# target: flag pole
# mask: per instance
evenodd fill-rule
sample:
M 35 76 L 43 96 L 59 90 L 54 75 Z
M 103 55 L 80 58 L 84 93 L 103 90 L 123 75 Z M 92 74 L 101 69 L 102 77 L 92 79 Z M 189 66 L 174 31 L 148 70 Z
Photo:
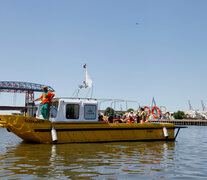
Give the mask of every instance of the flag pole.
M 85 79 L 84 84 L 86 89 L 87 86 L 86 81 L 87 83 L 86 77 L 86 73 L 87 71 L 86 66 L 88 65 L 84 64 L 83 67 L 85 70 Z
M 85 81 L 84 82 L 85 88 L 89 88 L 89 90 L 87 94 L 85 95 L 88 96 L 90 92 L 90 96 L 88 97 L 92 98 L 93 90 L 93 84 L 91 79 L 88 73 L 87 69 L 87 65 L 85 65 L 87 64 L 83 65 L 83 67 L 85 70 Z
M 94 86 L 92 84 L 91 93 L 91 97 L 92 99 L 93 92 L 93 88 Z

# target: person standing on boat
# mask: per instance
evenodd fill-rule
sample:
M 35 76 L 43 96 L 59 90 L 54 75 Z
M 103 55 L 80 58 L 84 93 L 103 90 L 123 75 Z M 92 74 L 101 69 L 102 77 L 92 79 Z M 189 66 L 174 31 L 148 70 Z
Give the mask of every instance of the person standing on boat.
M 140 123 L 141 118 L 140 113 L 141 112 L 137 111 L 136 118 L 136 123 Z
M 146 116 L 147 116 L 145 111 L 144 108 L 140 108 L 140 112 L 139 116 L 141 117 L 141 123 L 147 122 L 146 121 Z
M 48 87 L 46 86 L 44 86 L 43 89 L 43 94 L 38 98 L 33 101 L 37 101 L 41 99 L 42 101 L 41 113 L 43 117 L 45 120 L 49 120 L 50 112 L 50 105 L 53 103 L 51 102 L 52 98 L 56 95 L 50 91 L 48 91 Z
M 129 120 L 132 121 L 133 121 L 134 113 L 132 110 L 129 115 Z

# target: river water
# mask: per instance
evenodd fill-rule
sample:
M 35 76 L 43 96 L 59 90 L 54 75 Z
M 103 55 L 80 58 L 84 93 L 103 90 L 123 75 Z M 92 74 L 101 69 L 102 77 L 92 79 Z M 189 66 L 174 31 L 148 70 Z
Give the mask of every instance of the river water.
M 0 128 L 1 141 L 0 144 L 0 179 L 111 179 L 194 179 L 207 179 L 207 158 L 206 154 L 207 148 L 207 127 L 194 126 L 190 126 L 185 129 L 181 129 L 179 136 L 175 142 L 127 142 L 105 143 L 62 144 L 58 145 L 32 144 L 23 143 L 21 139 L 10 133 L 6 129 Z

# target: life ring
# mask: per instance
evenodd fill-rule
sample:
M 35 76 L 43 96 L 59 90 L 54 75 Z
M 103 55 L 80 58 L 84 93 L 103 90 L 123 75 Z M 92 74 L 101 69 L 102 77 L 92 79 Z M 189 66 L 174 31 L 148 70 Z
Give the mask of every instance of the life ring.
M 107 116 L 104 116 L 103 118 L 109 125 L 109 122 Z
M 151 112 L 149 107 L 147 106 L 144 107 L 144 112 L 146 108 L 148 110 L 147 117 L 149 117 Z
M 123 123 L 123 120 L 119 119 L 114 119 L 114 123 Z
M 128 120 L 127 123 L 134 123 L 132 121 Z
M 161 111 L 158 107 L 154 106 L 152 109 L 152 113 L 153 117 L 157 119 L 157 117 L 158 119 L 161 113 Z M 157 110 L 158 114 L 155 114 L 154 112 L 155 108 Z

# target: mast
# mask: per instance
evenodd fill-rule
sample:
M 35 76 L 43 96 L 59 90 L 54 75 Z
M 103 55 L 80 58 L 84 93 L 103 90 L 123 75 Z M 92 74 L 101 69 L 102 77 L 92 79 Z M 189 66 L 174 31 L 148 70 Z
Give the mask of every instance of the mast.
M 85 81 L 84 79 L 83 84 L 79 85 L 78 87 L 74 92 L 72 96 L 74 97 L 78 97 L 80 90 L 84 89 L 89 88 L 89 90 L 86 95 L 86 97 L 90 98 L 92 98 L 93 90 L 93 82 L 90 77 L 88 73 L 86 63 L 85 65 L 83 65 L 84 70 L 85 68 Z M 89 97 L 88 96 L 91 91 L 91 96 Z
M 188 100 L 189 108 L 190 111 L 193 110 L 192 105 L 191 106 L 190 100 Z
M 206 111 L 206 108 L 203 102 L 203 100 L 201 100 L 202 110 L 205 111 Z

